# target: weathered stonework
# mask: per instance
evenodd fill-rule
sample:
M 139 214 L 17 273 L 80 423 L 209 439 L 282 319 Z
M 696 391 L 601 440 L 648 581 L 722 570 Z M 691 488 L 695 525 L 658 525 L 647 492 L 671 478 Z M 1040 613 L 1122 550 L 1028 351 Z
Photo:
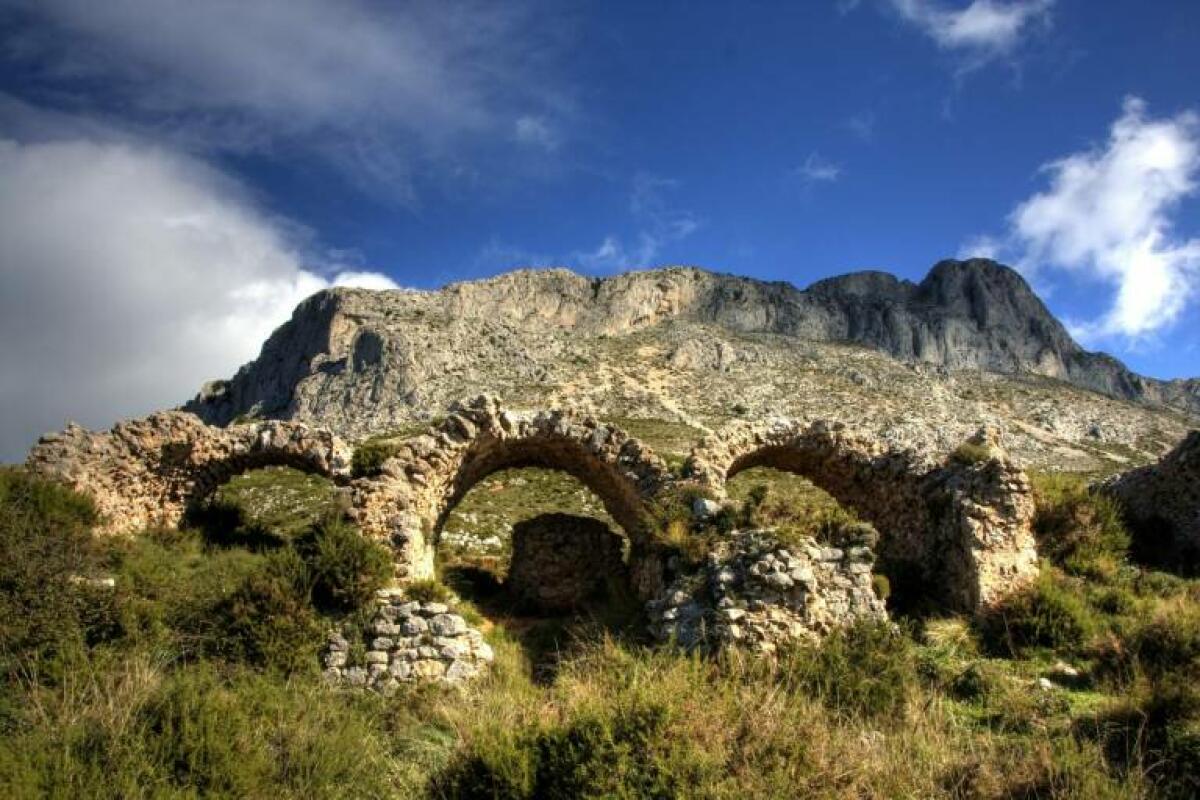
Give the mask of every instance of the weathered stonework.
M 931 590 L 946 607 L 969 612 L 991 604 L 1036 575 L 1036 554 L 1030 526 L 1034 508 L 1027 480 L 987 431 L 964 454 L 939 462 L 930 446 L 888 444 L 852 431 L 842 424 L 781 419 L 758 424 L 738 423 L 708 438 L 691 452 L 686 481 L 721 499 L 726 481 L 741 470 L 761 464 L 805 475 L 882 532 L 878 551 L 883 571 Z M 591 417 L 568 409 L 520 413 L 503 409 L 494 397 L 483 396 L 453 406 L 443 422 L 401 444 L 377 475 L 350 482 L 349 513 L 364 534 L 389 544 L 396 554 L 397 581 L 432 578 L 436 535 L 449 512 L 475 484 L 500 468 L 534 466 L 565 470 L 593 491 L 630 540 L 629 573 L 634 590 L 646 600 L 660 593 L 667 577 L 662 554 L 646 524 L 648 506 L 679 480 L 638 440 Z M 188 505 L 237 473 L 256 466 L 285 463 L 342 480 L 346 477 L 349 451 L 334 435 L 294 423 L 266 422 L 213 429 L 184 412 L 167 412 L 117 426 L 109 433 L 95 434 L 76 427 L 44 438 L 29 456 L 30 468 L 59 477 L 96 497 L 110 531 L 130 531 L 156 524 L 176 524 Z
M 510 594 L 532 608 L 553 613 L 573 611 L 604 589 L 609 581 L 627 579 L 626 568 L 622 560 L 622 538 L 603 523 L 596 519 L 565 514 L 546 514 L 518 523 L 513 530 L 511 564 L 505 584 Z
M 477 629 L 471 627 L 446 604 L 435 602 L 420 602 L 406 598 L 403 589 L 386 589 L 379 593 L 375 610 L 367 629 L 362 663 L 351 664 L 351 643 L 343 631 L 333 632 L 321 657 L 325 679 L 332 684 L 367 687 L 383 692 L 394 691 L 400 684 L 423 682 L 459 683 L 480 676 L 495 657 L 492 650 Z
M 1160 560 L 1185 568 L 1200 569 L 1200 430 L 1193 430 L 1180 444 L 1157 463 L 1126 472 L 1098 487 L 1120 501 L 1134 535 L 1135 547 Z
M 873 540 L 879 535 L 868 525 L 859 525 L 841 546 L 822 544 L 810 538 L 783 546 L 769 531 L 738 531 L 719 544 L 700 569 L 677 578 L 662 595 L 648 604 L 652 634 L 662 642 L 672 642 L 688 649 L 714 649 L 731 645 L 769 654 L 785 643 L 813 641 L 836 629 L 864 619 L 886 620 L 884 602 L 872 588 Z
M 354 481 L 353 517 L 365 534 L 392 544 L 399 554 L 398 577 L 414 580 L 433 576 L 434 536 L 448 513 L 471 487 L 496 470 L 512 467 L 536 466 L 564 470 L 594 491 L 637 548 L 645 543 L 644 504 L 671 480 L 665 464 L 639 441 L 620 430 L 568 409 L 522 413 L 503 410 L 496 398 L 485 396 L 454 405 L 443 423 L 404 443 L 395 457 L 385 462 L 378 476 Z
M 100 533 L 134 533 L 156 525 L 176 526 L 191 503 L 210 494 L 215 488 L 243 471 L 264 466 L 285 465 L 337 479 L 348 477 L 351 449 L 334 434 L 298 423 L 270 421 L 234 425 L 224 428 L 208 426 L 190 412 L 170 411 L 116 424 L 109 432 L 92 432 L 72 423 L 63 432 L 44 435 L 28 455 L 27 466 L 36 473 L 59 479 L 72 488 L 93 497 L 103 518 Z
M 977 459 L 954 457 L 939 462 L 931 446 L 909 442 L 904 446 L 890 445 L 857 432 L 840 423 L 778 419 L 760 423 L 738 422 L 709 437 L 692 451 L 685 473 L 715 496 L 723 498 L 725 482 L 745 468 L 767 466 L 803 475 L 881 531 L 879 557 L 885 569 L 933 591 L 946 606 L 969 612 L 988 605 L 1036 576 L 1037 558 L 1031 526 L 1034 511 L 1031 489 L 1023 472 L 1003 454 L 994 431 L 981 431 L 973 442 Z

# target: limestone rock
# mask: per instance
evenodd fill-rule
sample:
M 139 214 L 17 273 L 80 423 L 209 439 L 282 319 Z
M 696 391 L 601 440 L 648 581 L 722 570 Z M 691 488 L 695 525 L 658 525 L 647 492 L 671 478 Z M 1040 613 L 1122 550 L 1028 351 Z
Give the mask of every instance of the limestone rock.
M 989 260 L 940 261 L 918 285 L 880 272 L 856 273 L 820 281 L 805 289 L 689 268 L 668 268 L 593 279 L 564 270 L 519 270 L 487 280 L 453 284 L 435 293 L 333 289 L 311 296 L 266 343 L 260 356 L 227 381 L 208 383 L 187 408 L 213 423 L 226 424 L 241 415 L 280 416 L 321 423 L 341 432 L 363 427 L 381 431 L 411 422 L 414 406 L 439 407 L 485 377 L 479 364 L 501 364 L 514 379 L 528 384 L 543 381 L 552 367 L 544 358 L 571 345 L 553 337 L 550 351 L 527 348 L 530 337 L 565 332 L 578 336 L 622 336 L 671 323 L 690 322 L 738 332 L 771 334 L 807 341 L 857 343 L 905 361 L 947 369 L 1050 376 L 1118 398 L 1200 412 L 1200 381 L 1156 381 L 1134 374 L 1112 357 L 1084 351 L 1050 313 L 1018 273 Z M 674 348 L 668 360 L 674 368 L 728 371 L 754 355 L 724 342 L 690 337 Z

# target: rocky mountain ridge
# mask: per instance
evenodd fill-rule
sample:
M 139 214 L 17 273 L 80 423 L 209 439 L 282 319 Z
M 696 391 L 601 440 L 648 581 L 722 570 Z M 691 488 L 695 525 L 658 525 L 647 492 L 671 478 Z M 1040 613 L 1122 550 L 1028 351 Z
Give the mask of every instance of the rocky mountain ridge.
M 1200 381 L 1160 381 L 1139 376 L 1108 355 L 1083 351 L 1017 272 L 989 260 L 940 261 L 919 284 L 879 272 L 861 272 L 819 281 L 806 289 L 682 266 L 592 279 L 563 269 L 521 270 L 428 292 L 333 289 L 311 296 L 265 343 L 259 358 L 243 367 L 231 380 L 209 383 L 187 407 L 210 423 L 225 424 L 241 416 L 293 419 L 324 425 L 354 437 L 403 428 L 437 413 L 452 399 L 486 390 L 540 406 L 561 398 L 611 414 L 675 419 L 701 431 L 743 406 L 756 413 L 828 413 L 825 396 L 849 380 L 862 396 L 895 391 L 898 402 L 879 412 L 895 424 L 895 416 L 925 405 L 938 423 L 936 406 L 954 405 L 962 392 L 938 393 L 957 382 L 995 384 L 990 375 L 1084 389 L 1087 404 L 1102 402 L 1090 394 L 1200 416 Z M 1174 422 L 1161 445 L 1176 437 L 1181 424 Z M 970 425 L 1003 412 L 978 414 Z

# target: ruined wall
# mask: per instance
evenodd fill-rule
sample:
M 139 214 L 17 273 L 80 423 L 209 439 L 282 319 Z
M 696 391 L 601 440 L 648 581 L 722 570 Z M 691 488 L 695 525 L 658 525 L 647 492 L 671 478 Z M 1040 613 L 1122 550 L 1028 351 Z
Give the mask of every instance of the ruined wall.
M 73 424 L 60 433 L 44 435 L 29 453 L 26 465 L 36 473 L 59 480 L 94 499 L 103 518 L 101 533 L 134 533 L 156 525 L 177 526 L 189 504 L 210 494 L 215 488 L 241 472 L 262 466 L 285 465 L 337 479 L 348 477 L 351 449 L 331 433 L 298 423 L 266 421 L 219 428 L 205 425 L 198 417 L 185 411 L 158 412 L 142 419 L 120 422 L 107 432 L 92 432 Z
M 770 654 L 786 643 L 815 641 L 831 631 L 860 620 L 886 620 L 884 602 L 872 588 L 873 542 L 878 533 L 864 524 L 857 535 L 838 545 L 822 544 L 809 537 L 783 545 L 768 531 L 737 531 L 721 542 L 700 568 L 677 578 L 663 593 L 648 604 L 652 634 L 661 641 L 674 643 L 687 649 L 735 646 Z
M 365 534 L 392 544 L 400 554 L 401 578 L 425 578 L 433 575 L 434 536 L 446 516 L 470 488 L 493 472 L 510 467 L 536 466 L 563 470 L 578 479 L 599 497 L 636 546 L 644 539 L 644 504 L 671 479 L 665 464 L 637 440 L 592 418 L 565 409 L 523 414 L 502 409 L 494 397 L 482 396 L 454 406 L 444 423 L 404 443 L 395 457 L 385 462 L 378 476 L 354 482 L 353 517 Z
M 1195 430 L 1157 463 L 1125 472 L 1098 488 L 1121 503 L 1134 538 L 1134 548 L 1149 558 L 1170 566 L 1200 571 L 1200 430 Z
M 747 467 L 766 466 L 803 475 L 880 530 L 879 553 L 881 568 L 913 585 L 927 586 L 942 604 L 967 612 L 989 604 L 1036 576 L 1037 558 L 1031 527 L 1034 510 L 1030 486 L 1022 471 L 1005 456 L 993 431 L 981 431 L 974 440 L 976 459 L 953 457 L 943 462 L 933 457 L 933 446 L 914 443 L 901 449 L 862 434 L 841 423 L 778 419 L 760 423 L 740 421 L 709 437 L 694 449 L 686 465 L 687 475 L 714 494 L 723 497 L 725 482 Z
M 567 612 L 579 608 L 606 589 L 610 582 L 619 582 L 627 577 L 622 557 L 622 538 L 604 523 L 594 518 L 563 514 L 544 514 L 518 523 L 513 529 L 511 564 L 505 584 L 511 595 L 533 609 L 555 613 Z
M 930 448 L 893 446 L 825 421 L 776 420 L 734 425 L 704 440 L 688 458 L 688 480 L 721 498 L 727 479 L 749 466 L 766 465 L 803 474 L 880 530 L 880 567 L 893 572 L 914 571 L 916 581 L 932 586 L 945 606 L 968 612 L 990 604 L 1036 575 L 1036 554 L 1030 526 L 1034 509 L 1028 482 L 988 432 L 981 433 L 970 458 L 933 459 Z M 494 397 L 482 396 L 453 406 L 443 422 L 406 441 L 376 476 L 351 482 L 351 515 L 364 534 L 395 548 L 398 581 L 432 577 L 436 533 L 447 514 L 470 488 L 494 471 L 508 467 L 539 466 L 567 471 L 596 493 L 632 542 L 630 569 L 635 590 L 647 598 L 662 590 L 661 558 L 646 527 L 646 507 L 676 481 L 662 460 L 626 433 L 568 409 L 520 413 L 503 409 Z M 167 412 L 118 425 L 109 433 L 91 433 L 75 426 L 43 439 L 30 454 L 29 466 L 96 497 L 108 531 L 133 531 L 155 524 L 176 525 L 189 504 L 244 469 L 282 463 L 345 480 L 350 450 L 332 434 L 294 423 L 264 422 L 215 429 L 184 412 Z

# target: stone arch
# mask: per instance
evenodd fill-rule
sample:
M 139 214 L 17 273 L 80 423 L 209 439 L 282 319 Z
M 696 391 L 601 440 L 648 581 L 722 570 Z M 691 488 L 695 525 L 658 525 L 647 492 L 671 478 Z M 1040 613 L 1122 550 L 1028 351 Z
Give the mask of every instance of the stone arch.
M 974 611 L 991 604 L 1036 576 L 1037 562 L 1031 528 L 1033 505 L 1028 479 L 982 431 L 980 442 L 991 455 L 977 460 L 936 459 L 931 446 L 916 449 L 892 446 L 835 422 L 778 419 L 763 423 L 737 422 L 705 440 L 692 451 L 686 466 L 688 475 L 719 497 L 725 496 L 725 483 L 737 473 L 754 466 L 767 466 L 802 475 L 880 530 L 879 554 L 882 568 L 897 570 L 929 589 L 940 602 L 955 610 Z
M 158 525 L 178 525 L 189 507 L 238 474 L 264 466 L 289 466 L 337 480 L 348 478 L 350 449 L 335 435 L 299 423 L 268 421 L 234 425 L 224 428 L 208 426 L 190 412 L 170 411 L 119 423 L 107 432 L 91 432 L 71 423 L 63 432 L 44 436 L 31 451 L 26 464 L 36 472 L 59 479 L 71 487 L 93 497 L 103 518 L 100 533 L 126 533 Z
M 379 476 L 354 482 L 354 513 L 364 533 L 388 541 L 397 549 L 399 577 L 416 579 L 433 575 L 434 536 L 447 515 L 469 489 L 498 469 L 534 466 L 566 471 L 594 492 L 630 538 L 635 550 L 648 543 L 644 523 L 645 503 L 671 479 L 665 463 L 634 438 L 619 429 L 569 409 L 519 413 L 503 409 L 494 397 L 482 396 L 466 403 L 456 404 L 442 423 L 400 445 L 397 455 L 384 463 Z

